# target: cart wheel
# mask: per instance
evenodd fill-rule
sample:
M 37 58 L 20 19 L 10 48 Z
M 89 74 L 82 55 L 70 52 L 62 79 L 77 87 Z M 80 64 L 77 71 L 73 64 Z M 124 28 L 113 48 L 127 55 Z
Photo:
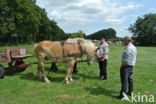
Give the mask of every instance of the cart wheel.
M 2 67 L 4 66 L 0 65 L 0 79 L 4 78 L 4 77 L 6 70 Z
M 15 66 L 26 63 L 22 60 L 18 60 L 20 61 L 16 61 Z M 27 68 L 19 68 L 21 69 L 16 69 L 17 72 L 22 72 Z

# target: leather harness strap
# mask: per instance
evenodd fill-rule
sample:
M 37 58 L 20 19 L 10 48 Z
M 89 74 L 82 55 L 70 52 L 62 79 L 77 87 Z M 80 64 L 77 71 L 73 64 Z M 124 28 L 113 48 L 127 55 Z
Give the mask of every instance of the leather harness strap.
M 84 54 L 82 54 L 82 49 L 79 42 L 78 44 L 77 42 L 79 51 L 80 52 L 76 53 L 69 54 L 65 56 L 64 53 L 64 48 L 65 42 L 64 41 L 60 41 L 60 45 L 62 46 L 63 56 L 64 57 L 80 57 Z M 70 44 L 72 43 L 68 43 L 66 44 Z
M 64 46 L 65 41 L 64 43 L 64 41 L 60 41 L 60 45 L 63 46 Z

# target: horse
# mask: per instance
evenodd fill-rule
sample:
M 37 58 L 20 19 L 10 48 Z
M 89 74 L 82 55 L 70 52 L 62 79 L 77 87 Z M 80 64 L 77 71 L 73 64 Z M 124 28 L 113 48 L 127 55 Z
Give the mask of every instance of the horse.
M 44 66 L 46 58 L 52 62 L 66 62 L 67 64 L 67 68 L 65 78 L 65 83 L 68 84 L 73 81 L 72 76 L 73 67 L 76 62 L 81 58 L 83 54 L 86 54 L 87 58 L 87 62 L 88 64 L 92 64 L 94 60 L 96 52 L 96 48 L 97 48 L 94 43 L 93 43 L 89 40 L 88 40 L 81 38 L 76 38 L 72 39 L 68 39 L 64 41 L 60 42 L 61 41 L 42 41 L 36 44 L 35 47 L 34 51 L 36 58 L 37 56 L 38 62 L 38 66 L 37 77 L 41 80 L 42 80 L 47 83 L 50 83 L 50 81 L 46 76 Z

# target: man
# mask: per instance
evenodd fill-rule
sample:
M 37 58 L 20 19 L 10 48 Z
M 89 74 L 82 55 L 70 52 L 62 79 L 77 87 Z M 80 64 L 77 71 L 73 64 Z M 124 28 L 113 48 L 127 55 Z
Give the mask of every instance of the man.
M 99 51 L 98 55 L 98 59 L 100 72 L 99 78 L 105 80 L 107 80 L 107 61 L 109 52 L 109 48 L 107 42 L 106 43 L 105 38 L 102 37 L 99 41 L 100 43 Z
M 53 62 L 52 61 L 50 70 L 53 72 L 57 72 L 58 71 L 58 67 L 57 67 L 55 62 Z
M 73 71 L 74 74 L 78 73 L 77 66 L 77 61 L 74 65 L 73 70 Z
M 132 39 L 129 37 L 127 35 L 124 39 L 125 50 L 124 51 L 122 55 L 122 57 L 120 71 L 121 87 L 120 96 L 119 94 L 118 99 L 120 99 L 124 98 L 126 94 L 128 95 L 132 96 L 133 92 L 133 81 L 132 77 L 133 71 L 133 66 L 134 66 L 136 62 L 136 58 L 137 52 L 136 48 L 132 43 Z M 127 94 L 126 92 L 127 88 L 127 83 L 129 84 L 128 90 Z

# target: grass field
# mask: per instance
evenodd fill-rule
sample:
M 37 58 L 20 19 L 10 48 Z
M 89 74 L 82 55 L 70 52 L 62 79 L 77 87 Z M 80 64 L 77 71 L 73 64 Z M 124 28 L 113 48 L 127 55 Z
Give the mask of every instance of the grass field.
M 102 80 L 98 80 L 97 78 L 99 74 L 98 64 L 96 63 L 89 66 L 85 63 L 79 63 L 78 66 L 79 73 L 73 75 L 74 83 L 67 85 L 63 83 L 64 78 L 65 74 L 66 64 L 62 63 L 57 64 L 59 69 L 58 73 L 53 73 L 48 76 L 51 79 L 52 83 L 48 84 L 38 81 L 35 77 L 37 69 L 37 65 L 33 65 L 23 72 L 19 73 L 6 75 L 4 79 L 0 79 L 0 104 L 132 104 L 132 102 L 125 101 L 121 101 L 113 97 L 118 95 L 120 90 L 119 65 L 120 67 L 120 57 L 124 47 L 122 46 L 110 46 L 110 54 L 108 62 L 108 75 L 109 77 L 107 81 Z M 137 64 L 134 68 L 134 93 L 136 94 L 140 93 L 141 94 L 154 95 L 156 100 L 156 47 L 137 47 L 138 51 Z M 33 45 L 22 45 L 18 47 L 27 48 L 28 54 L 32 54 L 33 50 Z M 33 62 L 37 60 L 32 57 L 24 60 L 27 62 Z M 8 47 L 0 47 L 0 51 L 8 48 L 18 48 L 15 46 L 10 46 Z M 46 65 L 47 73 L 50 65 Z M 133 104 L 150 104 L 148 103 L 137 103 L 137 102 Z M 7 64 L 3 63 L 4 67 Z M 152 104 L 156 104 L 155 100 L 155 103 L 149 103 Z

